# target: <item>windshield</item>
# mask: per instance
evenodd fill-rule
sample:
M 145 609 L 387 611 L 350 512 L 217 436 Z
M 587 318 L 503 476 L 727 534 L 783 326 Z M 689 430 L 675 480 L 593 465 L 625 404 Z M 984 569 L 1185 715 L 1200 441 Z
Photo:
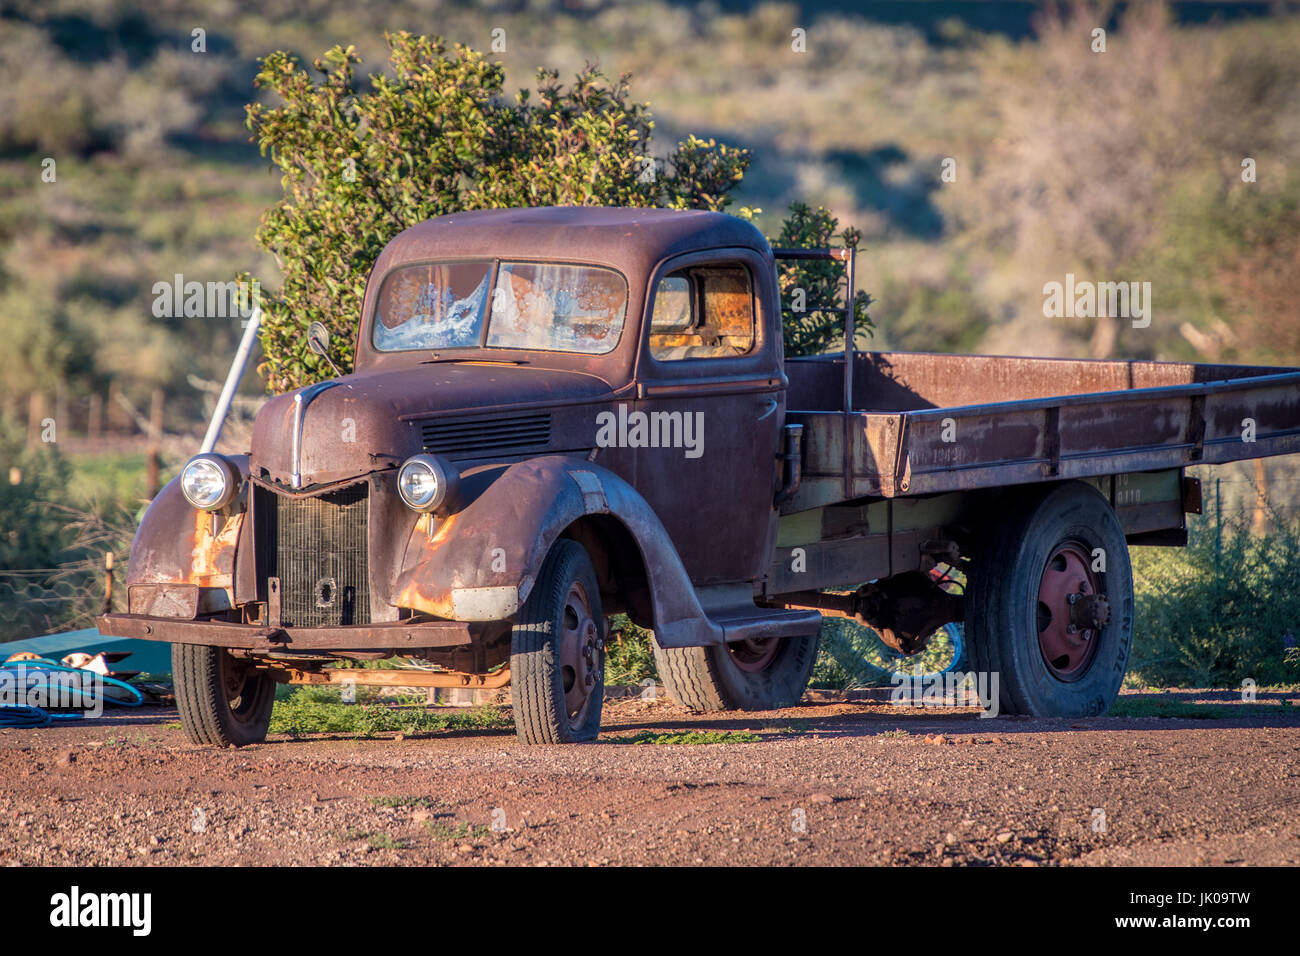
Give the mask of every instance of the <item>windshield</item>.
M 620 338 L 627 307 L 627 284 L 615 270 L 590 266 L 502 262 L 496 272 L 496 287 L 487 309 L 493 273 L 493 262 L 473 261 L 402 266 L 387 274 L 380 289 L 371 342 L 380 351 L 431 350 L 480 347 L 603 354 L 612 350 Z

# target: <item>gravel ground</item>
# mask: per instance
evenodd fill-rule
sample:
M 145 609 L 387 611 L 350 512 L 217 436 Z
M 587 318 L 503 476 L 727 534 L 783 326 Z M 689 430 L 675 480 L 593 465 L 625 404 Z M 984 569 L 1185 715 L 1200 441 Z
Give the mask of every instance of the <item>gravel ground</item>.
M 1300 864 L 1300 709 L 1265 696 L 1219 719 L 1101 718 L 1071 721 L 978 717 L 973 710 L 919 710 L 870 701 L 824 701 L 774 713 L 694 715 L 666 701 L 609 700 L 600 744 L 528 749 L 509 731 L 455 732 L 408 738 L 282 737 L 235 752 L 193 747 L 183 736 L 174 710 L 158 708 L 58 728 L 0 731 L 0 862 L 7 864 L 267 864 L 568 865 L 636 864 L 1211 865 Z M 640 733 L 748 730 L 762 740 L 704 745 L 627 745 L 614 742 Z M 1231 697 L 1180 692 L 1180 701 Z

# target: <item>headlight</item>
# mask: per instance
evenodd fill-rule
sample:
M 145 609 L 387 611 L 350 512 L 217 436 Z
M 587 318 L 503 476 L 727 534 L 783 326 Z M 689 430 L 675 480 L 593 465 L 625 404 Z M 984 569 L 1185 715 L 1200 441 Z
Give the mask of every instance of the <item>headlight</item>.
M 214 454 L 201 454 L 191 459 L 182 470 L 180 480 L 182 493 L 188 502 L 198 510 L 213 511 L 223 508 L 236 498 L 242 484 L 240 474 L 234 465 L 222 456 Z
M 458 473 L 438 456 L 419 454 L 408 459 L 400 468 L 398 474 L 398 491 L 404 502 L 412 509 L 418 512 L 432 512 L 447 504 L 459 479 Z

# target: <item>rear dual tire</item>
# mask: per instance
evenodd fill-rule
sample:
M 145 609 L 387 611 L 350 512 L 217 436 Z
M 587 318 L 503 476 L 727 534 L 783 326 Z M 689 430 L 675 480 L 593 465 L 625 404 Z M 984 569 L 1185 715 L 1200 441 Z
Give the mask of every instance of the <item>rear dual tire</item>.
M 1131 645 L 1134 603 L 1131 567 L 1124 531 L 1109 501 L 1093 487 L 1081 482 L 1066 482 L 1039 492 L 1006 512 L 988 534 L 971 570 L 966 612 L 966 637 L 973 669 L 998 675 L 1000 713 L 1045 717 L 1083 717 L 1104 714 L 1116 698 L 1126 670 Z M 1094 609 L 1091 618 L 1074 607 Z M 1103 606 L 1108 618 L 1101 623 Z

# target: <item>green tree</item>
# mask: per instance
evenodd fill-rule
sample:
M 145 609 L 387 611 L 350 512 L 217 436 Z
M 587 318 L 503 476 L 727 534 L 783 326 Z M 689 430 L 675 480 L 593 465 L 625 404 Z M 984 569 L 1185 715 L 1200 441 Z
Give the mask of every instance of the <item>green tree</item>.
M 281 169 L 284 198 L 264 215 L 257 239 L 276 256 L 285 277 L 280 291 L 263 296 L 263 373 L 272 391 L 284 391 L 329 376 L 329 368 L 306 348 L 303 332 L 312 321 L 321 320 L 334 335 L 339 366 L 350 367 L 353 335 L 368 272 L 386 243 L 397 233 L 423 220 L 466 209 L 582 204 L 724 210 L 749 165 L 750 152 L 691 135 L 658 160 L 649 150 L 653 124 L 647 104 L 633 102 L 626 74 L 614 82 L 589 66 L 566 87 L 554 71 L 539 70 L 535 91 L 521 90 L 512 101 L 503 95 L 504 67 L 470 48 L 404 32 L 389 35 L 389 73 L 372 76 L 365 90 L 354 69 L 360 61 L 353 48 L 334 47 L 314 63 L 316 77 L 285 51 L 263 57 L 256 83 L 278 97 L 279 104 L 249 104 L 246 118 L 260 149 Z M 797 315 L 786 342 L 794 355 L 820 350 L 835 339 L 839 320 L 833 313 Z M 838 224 L 828 213 L 795 206 L 779 242 L 805 246 L 830 241 Z M 783 284 L 803 284 L 810 303 L 834 298 L 842 264 L 818 262 L 782 269 Z M 866 323 L 866 296 L 860 297 L 860 321 Z M 857 244 L 857 233 L 846 229 L 843 240 Z
M 840 306 L 844 295 L 839 286 L 846 278 L 846 264 L 833 260 L 791 260 L 778 263 L 778 280 L 784 306 L 783 333 L 786 356 L 821 354 L 834 346 L 843 348 L 842 313 L 828 310 Z M 861 231 L 850 227 L 837 234 L 838 220 L 821 206 L 815 211 L 803 203 L 793 203 L 773 246 L 788 248 L 822 248 L 837 246 L 856 250 L 861 240 Z M 873 327 L 868 310 L 873 298 L 864 291 L 857 290 L 854 297 L 855 338 L 860 340 L 872 334 Z M 797 304 L 801 299 L 803 309 L 796 311 Z
M 316 319 L 336 334 L 340 365 L 350 365 L 352 333 L 369 269 L 385 244 L 398 232 L 426 219 L 466 209 L 579 204 L 723 209 L 749 163 L 749 151 L 690 136 L 659 162 L 648 151 L 653 124 L 646 105 L 631 101 L 626 75 L 613 83 L 591 66 L 566 87 L 552 71 L 539 70 L 536 93 L 522 89 L 512 102 L 503 96 L 504 68 L 484 55 L 460 44 L 449 50 L 441 39 L 401 33 L 388 35 L 391 75 L 375 75 L 363 91 L 354 70 L 359 59 L 352 47 L 335 47 L 315 62 L 318 81 L 287 52 L 265 56 L 256 82 L 280 98 L 280 105 L 252 104 L 247 109 L 248 124 L 261 149 L 282 170 L 284 198 L 264 215 L 258 239 L 280 262 L 285 281 L 278 293 L 263 297 L 264 374 L 272 391 L 285 391 L 329 374 L 305 346 L 302 331 Z

